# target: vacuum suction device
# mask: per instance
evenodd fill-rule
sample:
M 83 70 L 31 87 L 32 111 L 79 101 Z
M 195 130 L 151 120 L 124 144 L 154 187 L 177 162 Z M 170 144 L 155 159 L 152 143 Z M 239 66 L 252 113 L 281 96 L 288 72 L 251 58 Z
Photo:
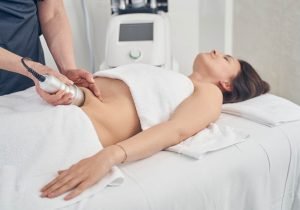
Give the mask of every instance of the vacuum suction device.
M 29 72 L 37 79 L 38 79 L 41 89 L 49 93 L 54 93 L 58 91 L 59 90 L 63 90 L 67 93 L 71 93 L 72 97 L 72 104 L 77 106 L 81 106 L 84 102 L 85 99 L 84 92 L 79 88 L 75 85 L 68 86 L 61 81 L 55 77 L 51 75 L 42 75 L 38 73 L 27 65 L 24 60 L 32 60 L 28 58 L 22 58 L 21 61 L 23 65 L 27 70 Z

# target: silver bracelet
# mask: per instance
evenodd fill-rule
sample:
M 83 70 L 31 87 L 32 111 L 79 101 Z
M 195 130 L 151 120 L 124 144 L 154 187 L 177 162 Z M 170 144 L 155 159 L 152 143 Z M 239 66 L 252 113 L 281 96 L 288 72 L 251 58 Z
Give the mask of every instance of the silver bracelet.
M 125 149 L 123 148 L 124 147 L 118 144 L 114 144 L 117 146 L 120 148 L 121 148 L 121 151 L 122 149 L 125 155 L 124 158 L 121 163 L 122 164 L 126 161 L 127 157 L 127 153 Z

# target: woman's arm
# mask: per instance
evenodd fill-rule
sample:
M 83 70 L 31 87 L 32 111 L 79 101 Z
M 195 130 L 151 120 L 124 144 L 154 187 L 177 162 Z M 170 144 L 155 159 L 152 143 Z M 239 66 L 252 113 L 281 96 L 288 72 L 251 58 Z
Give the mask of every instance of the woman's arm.
M 126 161 L 134 161 L 148 157 L 157 152 L 179 143 L 188 138 L 208 126 L 208 124 L 216 120 L 220 114 L 222 102 L 222 92 L 214 85 L 208 84 L 197 87 L 192 95 L 179 105 L 168 121 L 157 125 L 150 128 L 126 140 L 119 143 L 125 150 L 127 154 L 127 158 Z M 124 157 L 124 151 L 113 145 L 105 149 L 111 149 L 114 158 L 114 163 L 117 164 L 121 163 Z
M 82 160 L 68 169 L 60 172 L 58 177 L 42 188 L 42 196 L 52 198 L 60 195 L 70 190 L 73 190 L 64 198 L 68 200 L 80 194 L 83 191 L 97 182 L 106 175 L 113 166 L 119 164 L 127 157 L 126 161 L 136 161 L 150 156 L 166 148 L 179 143 L 203 129 L 210 123 L 216 120 L 220 113 L 222 102 L 222 93 L 216 86 L 209 84 L 203 84 L 196 88 L 193 94 L 182 103 L 175 111 L 169 120 L 148 129 L 122 142 L 118 143 L 121 147 L 113 145 L 105 148 L 96 154 L 88 158 Z M 125 152 L 121 149 L 124 148 Z

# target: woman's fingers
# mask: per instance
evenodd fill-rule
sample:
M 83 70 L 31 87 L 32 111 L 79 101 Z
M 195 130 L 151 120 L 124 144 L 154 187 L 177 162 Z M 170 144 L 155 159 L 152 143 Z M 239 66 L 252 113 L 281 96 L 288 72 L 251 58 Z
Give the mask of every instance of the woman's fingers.
M 68 169 L 63 171 L 59 171 L 59 176 L 52 181 L 44 187 L 42 188 L 41 192 L 42 192 L 41 196 L 43 197 L 47 197 L 52 198 L 60 195 L 72 189 L 78 185 L 82 182 L 88 177 L 86 173 L 82 173 L 83 170 L 79 163 L 73 165 Z
M 73 189 L 77 186 L 82 182 L 83 182 L 82 178 L 78 178 L 74 177 L 73 178 L 66 182 L 62 185 L 49 193 L 48 194 L 47 196 L 50 198 L 54 197 L 59 196 L 64 193 Z
M 43 193 L 50 187 L 54 184 L 55 184 L 58 179 L 58 177 L 56 178 L 42 188 L 40 191 Z
M 93 185 L 93 182 L 92 182 L 87 179 L 88 180 L 86 180 L 83 182 L 82 182 L 73 190 L 66 196 L 64 198 L 65 200 L 69 200 L 79 195 L 80 194 L 89 187 Z
M 111 169 L 111 165 L 99 164 L 103 162 L 101 160 L 99 163 L 99 158 L 98 153 L 88 158 L 86 158 L 81 160 L 77 163 L 68 169 L 64 171 L 58 171 L 59 174 L 58 177 L 42 188 L 42 197 L 46 197 L 53 198 L 62 194 L 68 191 L 72 191 L 63 199 L 68 200 L 73 198 L 80 194 L 89 187 L 93 185 L 102 178 Z M 106 156 L 103 156 L 103 160 L 106 161 L 107 160 Z
M 67 173 L 62 173 L 52 181 L 46 185 L 41 189 L 41 192 L 43 192 L 43 194 L 46 194 L 52 191 L 57 188 L 57 184 L 62 184 L 66 182 L 72 178 L 72 176 L 71 176 Z
M 43 188 L 44 190 L 41 196 L 43 197 L 47 197 L 52 198 L 59 196 L 68 191 L 73 190 L 63 199 L 68 200 L 69 200 L 77 196 L 83 192 L 85 190 L 97 182 L 97 180 L 90 177 L 86 178 L 86 177 L 82 175 L 80 176 L 73 176 L 67 175 L 61 179 L 57 178 Z

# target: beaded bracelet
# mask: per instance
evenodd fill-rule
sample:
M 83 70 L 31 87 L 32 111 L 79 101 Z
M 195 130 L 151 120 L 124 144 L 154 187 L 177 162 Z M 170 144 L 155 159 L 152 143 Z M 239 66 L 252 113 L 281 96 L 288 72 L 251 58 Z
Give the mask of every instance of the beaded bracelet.
M 118 144 L 114 144 L 123 150 L 125 155 L 124 158 L 121 163 L 122 164 L 126 161 L 127 157 L 127 153 L 125 149 L 120 145 Z

